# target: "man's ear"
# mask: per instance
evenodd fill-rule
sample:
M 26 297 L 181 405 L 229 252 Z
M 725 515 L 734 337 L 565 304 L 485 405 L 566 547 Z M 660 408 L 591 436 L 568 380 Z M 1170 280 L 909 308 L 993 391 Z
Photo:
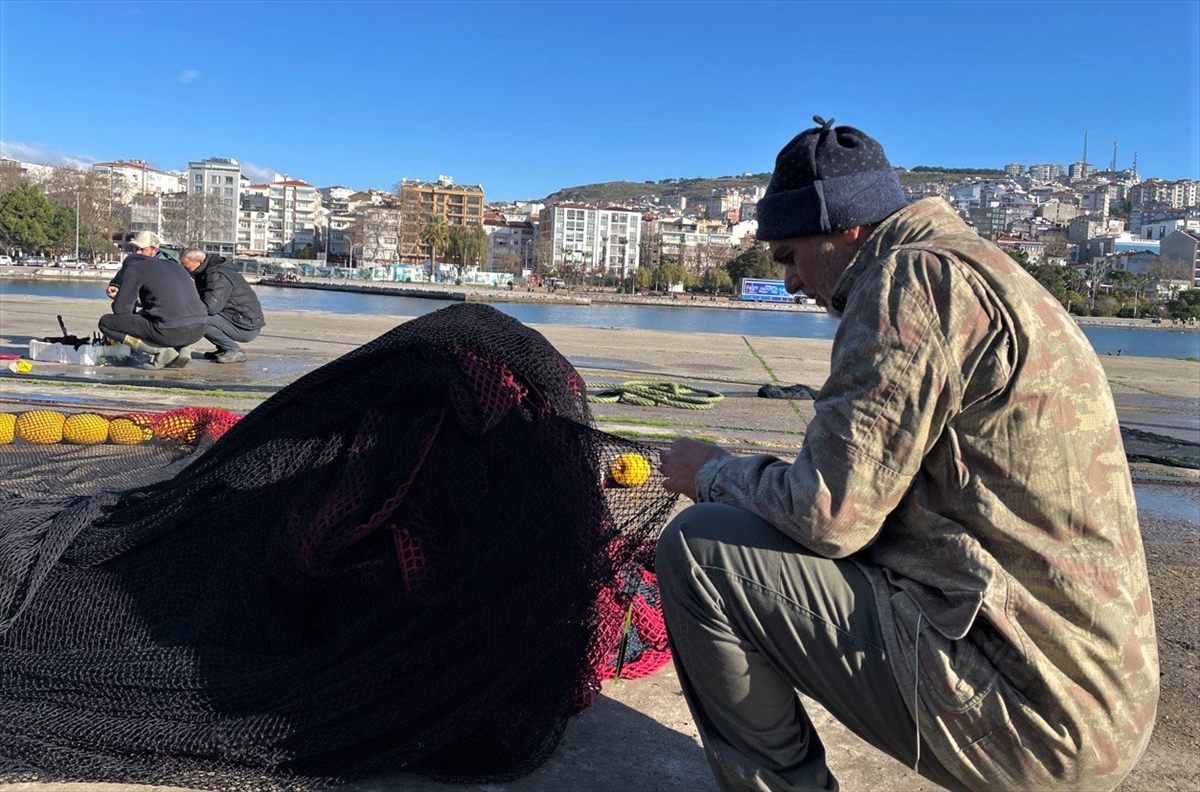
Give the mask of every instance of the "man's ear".
M 856 245 L 867 238 L 869 234 L 869 229 L 865 226 L 853 226 L 840 232 L 843 242 L 849 245 Z

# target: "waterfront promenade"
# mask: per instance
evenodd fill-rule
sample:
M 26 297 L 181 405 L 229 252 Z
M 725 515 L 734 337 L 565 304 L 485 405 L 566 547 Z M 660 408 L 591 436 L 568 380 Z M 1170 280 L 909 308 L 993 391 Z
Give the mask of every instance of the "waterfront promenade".
M 546 325 L 537 327 L 578 369 L 590 387 L 632 379 L 668 380 L 721 392 L 725 400 L 706 412 L 616 404 L 592 405 L 598 425 L 608 431 L 664 443 L 679 435 L 706 439 L 742 453 L 795 454 L 802 443 L 805 423 L 812 417 L 812 402 L 759 399 L 757 390 L 763 383 L 821 385 L 829 374 L 829 341 Z M 114 411 L 196 405 L 246 412 L 289 382 L 390 329 L 407 318 L 275 311 L 259 340 L 247 345 L 248 363 L 221 366 L 196 357 L 186 368 L 146 372 L 121 365 L 91 368 L 35 362 L 29 375 L 0 371 L 0 410 L 14 412 L 33 405 Z M 562 745 L 545 766 L 524 779 L 481 787 L 442 784 L 411 776 L 392 775 L 349 786 L 354 790 L 486 790 L 500 792 L 612 791 L 709 792 L 715 788 L 673 670 L 668 667 L 649 679 L 606 684 L 597 705 L 571 721 Z M 1134 465 L 1140 486 L 1155 485 L 1183 507 L 1142 511 L 1163 659 L 1163 693 L 1158 724 L 1146 756 L 1121 788 L 1126 791 L 1200 789 L 1200 672 L 1196 657 L 1200 593 L 1197 541 L 1200 536 L 1200 481 L 1195 470 L 1140 462 Z M 1195 443 L 1200 441 L 1200 363 L 1125 356 L 1102 358 L 1124 427 Z M 27 353 L 29 339 L 59 335 L 58 315 L 74 334 L 87 335 L 110 304 L 105 300 L 0 295 L 0 353 Z M 830 762 L 846 790 L 933 790 L 935 786 L 861 742 L 816 707 L 814 720 L 827 746 Z M 140 787 L 25 783 L 0 787 L 16 791 L 145 789 Z

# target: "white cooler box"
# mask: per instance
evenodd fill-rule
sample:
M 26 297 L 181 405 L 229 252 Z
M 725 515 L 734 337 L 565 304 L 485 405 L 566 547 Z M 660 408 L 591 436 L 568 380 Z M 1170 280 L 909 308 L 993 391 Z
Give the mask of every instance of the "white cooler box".
M 35 361 L 65 363 L 84 366 L 100 366 L 105 359 L 120 359 L 129 357 L 133 352 L 127 344 L 103 345 L 84 345 L 77 348 L 59 343 L 50 343 L 31 339 L 29 343 L 29 358 Z

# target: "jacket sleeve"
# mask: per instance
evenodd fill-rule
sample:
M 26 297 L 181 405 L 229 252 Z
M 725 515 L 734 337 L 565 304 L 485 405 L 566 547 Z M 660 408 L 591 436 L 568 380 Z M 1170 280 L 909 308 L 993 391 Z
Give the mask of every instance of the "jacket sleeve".
M 119 290 L 112 304 L 112 314 L 134 314 L 139 297 L 141 283 L 136 269 L 124 265 L 110 282 L 117 285 Z
M 893 266 L 875 266 L 854 286 L 834 348 L 830 377 L 815 400 L 816 416 L 807 428 L 804 446 L 792 464 L 767 456 L 729 457 L 709 462 L 696 475 L 699 499 L 733 505 L 757 514 L 818 555 L 834 558 L 846 557 L 864 548 L 874 539 L 917 475 L 926 454 L 940 434 L 961 391 L 959 368 L 949 363 L 929 293 L 896 280 Z
M 209 315 L 216 315 L 220 314 L 228 302 L 233 290 L 233 282 L 221 272 L 212 272 L 207 279 L 206 286 L 203 292 L 202 297 Z

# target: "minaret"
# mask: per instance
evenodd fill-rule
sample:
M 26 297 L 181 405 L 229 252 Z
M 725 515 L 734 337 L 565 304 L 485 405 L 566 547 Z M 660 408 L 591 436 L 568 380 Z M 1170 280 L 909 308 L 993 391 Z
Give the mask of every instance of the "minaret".
M 1081 161 L 1084 166 L 1084 170 L 1086 171 L 1087 162 L 1088 138 L 1088 132 L 1089 131 L 1085 130 L 1084 142 L 1082 159 Z
M 1118 144 L 1117 141 L 1114 141 L 1113 146 L 1113 154 L 1110 169 L 1111 173 L 1116 173 L 1117 169 L 1117 148 Z

